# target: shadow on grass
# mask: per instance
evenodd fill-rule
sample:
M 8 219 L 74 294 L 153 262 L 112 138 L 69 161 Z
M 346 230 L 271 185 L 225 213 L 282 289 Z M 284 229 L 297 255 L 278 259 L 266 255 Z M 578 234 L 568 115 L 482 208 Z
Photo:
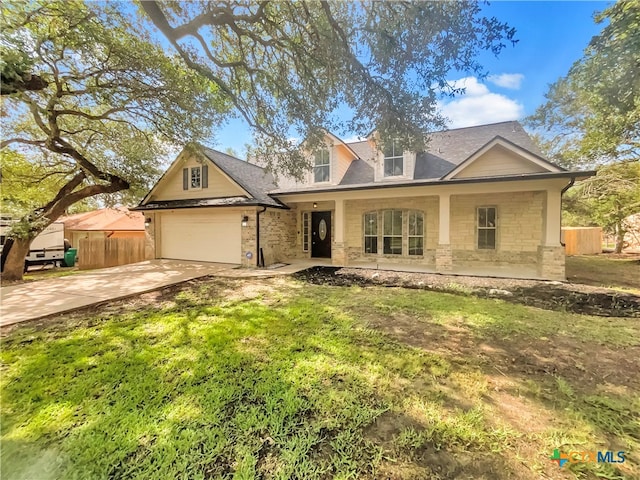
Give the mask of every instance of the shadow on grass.
M 494 337 L 491 316 L 481 302 L 448 310 L 422 301 L 417 295 L 398 305 L 379 292 L 374 298 L 357 290 L 313 287 L 294 298 L 285 296 L 275 305 L 266 305 L 261 299 L 226 301 L 216 297 L 216 283 L 211 287 L 194 288 L 176 295 L 174 306 L 106 317 L 101 323 L 89 318 L 71 331 L 62 327 L 39 332 L 17 331 L 4 342 L 2 351 L 3 445 L 18 445 L 2 462 L 2 478 L 10 478 L 20 456 L 35 459 L 57 449 L 64 460 L 54 478 L 434 478 L 456 478 L 462 474 L 476 478 L 537 478 L 536 472 L 520 470 L 502 454 L 522 435 L 492 421 L 493 408 L 484 377 L 493 373 L 492 365 L 503 365 L 496 356 L 507 358 L 519 352 L 502 337 Z M 553 412 L 572 406 L 582 415 L 582 404 L 575 400 L 555 401 L 546 380 L 555 379 L 559 372 L 528 373 L 505 368 L 505 373 L 523 393 Z M 389 322 L 375 322 L 374 309 L 381 307 Z M 479 340 L 489 348 L 480 357 L 473 351 Z M 576 379 L 569 376 L 566 384 L 580 395 Z M 601 424 L 593 427 L 599 437 L 610 433 Z M 367 315 L 368 325 L 354 313 L 353 306 Z M 406 327 L 393 322 L 401 314 L 406 315 Z M 465 314 L 474 320 L 469 326 L 464 322 Z M 404 335 L 391 327 L 405 328 Z M 455 337 L 458 347 L 447 342 Z M 363 310 L 367 302 L 374 310 Z

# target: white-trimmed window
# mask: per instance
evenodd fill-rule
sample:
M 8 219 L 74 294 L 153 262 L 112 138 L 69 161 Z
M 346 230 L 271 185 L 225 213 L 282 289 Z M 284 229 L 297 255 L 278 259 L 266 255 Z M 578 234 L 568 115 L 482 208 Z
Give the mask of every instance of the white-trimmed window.
M 408 234 L 408 255 L 423 255 L 424 245 L 424 222 L 423 213 L 418 211 L 409 211 L 407 224 Z
M 330 182 L 330 153 L 328 149 L 322 149 L 315 153 L 314 166 L 314 183 L 326 182 Z
M 302 247 L 304 252 L 309 252 L 310 225 L 310 212 L 302 212 Z
M 497 225 L 497 208 L 492 206 L 477 207 L 477 249 L 496 249 Z
M 375 212 L 368 212 L 363 215 L 363 219 L 364 225 L 363 224 L 364 238 L 364 253 L 370 254 L 374 254 L 378 253 L 378 213 L 374 211 Z
M 190 170 L 190 188 L 192 189 L 196 189 L 201 188 L 202 184 L 202 176 L 201 167 L 197 166 L 198 167 L 191 167 Z
M 182 177 L 183 189 L 184 191 L 192 189 L 197 190 L 208 188 L 208 166 L 205 164 L 201 166 L 187 167 L 182 168 L 183 173 Z
M 402 255 L 402 242 L 403 238 L 402 225 L 402 210 L 385 210 L 383 213 L 383 254 Z
M 398 140 L 393 140 L 390 145 L 384 147 L 383 154 L 384 152 L 384 177 L 398 176 L 402 176 L 404 171 L 403 158 L 403 149 Z

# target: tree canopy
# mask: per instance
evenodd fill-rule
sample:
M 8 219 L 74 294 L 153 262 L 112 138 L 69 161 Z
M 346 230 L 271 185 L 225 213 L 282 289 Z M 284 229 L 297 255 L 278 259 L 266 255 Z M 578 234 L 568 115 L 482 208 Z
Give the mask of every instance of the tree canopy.
M 436 109 L 436 100 L 442 91 L 455 93 L 447 79 L 452 71 L 472 72 L 481 76 L 485 73 L 475 55 L 482 49 L 498 54 L 513 38 L 515 31 L 495 18 L 484 16 L 477 2 L 281 1 L 254 1 L 248 0 L 179 2 L 159 0 L 139 2 L 140 7 L 189 66 L 213 82 L 255 132 L 255 154 L 288 173 L 298 173 L 308 165 L 290 140 L 292 134 L 312 145 L 320 141 L 325 130 L 366 136 L 376 128 L 382 141 L 399 138 L 406 146 L 421 148 L 425 132 L 444 125 Z M 352 112 L 351 120 L 341 121 L 333 114 L 339 106 Z
M 131 188 L 139 192 L 147 191 L 150 180 L 155 179 L 159 160 L 168 145 L 208 138 L 212 127 L 230 107 L 216 85 L 184 66 L 182 60 L 168 56 L 119 10 L 123 5 L 97 2 L 36 0 L 28 3 L 10 2 L 2 5 L 3 51 L 13 53 L 3 65 L 3 71 L 23 72 L 29 69 L 46 83 L 45 89 L 14 88 L 11 94 L 3 96 L 2 138 L 1 149 L 12 148 L 40 170 L 32 180 L 59 187 L 24 217 L 20 228 L 26 244 L 19 244 L 23 254 L 29 241 L 73 204 L 96 195 L 118 193 Z M 9 257 L 6 268 L 22 269 L 22 260 Z M 8 177 L 9 171 L 4 172 L 7 186 L 19 184 Z M 13 68 L 8 64 L 15 59 Z
M 617 160 L 640 158 L 640 0 L 621 0 L 595 16 L 595 21 L 604 25 L 599 35 L 594 36 L 584 52 L 584 56 L 573 64 L 567 75 L 551 85 L 546 95 L 546 100 L 528 120 L 528 124 L 540 131 L 546 153 L 564 166 L 591 166 Z

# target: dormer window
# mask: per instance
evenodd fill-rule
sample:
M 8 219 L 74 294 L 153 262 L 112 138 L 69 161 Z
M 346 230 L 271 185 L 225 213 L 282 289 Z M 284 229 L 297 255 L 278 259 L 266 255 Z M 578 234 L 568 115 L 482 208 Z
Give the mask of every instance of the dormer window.
M 190 188 L 194 189 L 199 188 L 201 188 L 201 167 L 191 167 L 190 172 Z
M 330 182 L 330 154 L 328 149 L 323 149 L 315 153 L 314 168 L 314 183 L 326 182 Z
M 394 140 L 389 146 L 385 146 L 383 153 L 384 153 L 384 177 L 402 176 L 404 172 L 403 163 L 403 149 L 398 141 Z

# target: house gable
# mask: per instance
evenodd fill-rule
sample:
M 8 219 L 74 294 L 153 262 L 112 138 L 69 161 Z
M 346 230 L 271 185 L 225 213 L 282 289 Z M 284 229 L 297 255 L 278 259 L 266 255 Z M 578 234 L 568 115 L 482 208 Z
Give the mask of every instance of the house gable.
M 309 160 L 311 166 L 310 170 L 306 172 L 300 180 L 284 175 L 280 175 L 278 179 L 279 188 L 295 188 L 333 185 L 337 185 L 341 183 L 353 161 L 359 158 L 352 148 L 338 137 L 327 131 L 324 140 L 325 147 L 329 153 L 329 180 L 324 182 L 316 182 L 314 172 L 315 152 L 304 150 L 304 154 Z
M 471 178 L 534 174 L 538 173 L 563 172 L 561 168 L 547 161 L 541 157 L 501 137 L 497 136 L 471 155 L 447 174 L 441 178 L 445 180 Z
M 184 150 L 177 158 L 167 171 L 142 202 L 143 205 L 151 201 L 184 200 L 192 199 L 246 196 L 251 196 L 217 166 L 204 155 Z M 201 168 L 201 186 L 197 188 L 191 188 L 190 181 L 191 168 Z M 185 189 L 185 168 L 187 179 L 187 189 Z

